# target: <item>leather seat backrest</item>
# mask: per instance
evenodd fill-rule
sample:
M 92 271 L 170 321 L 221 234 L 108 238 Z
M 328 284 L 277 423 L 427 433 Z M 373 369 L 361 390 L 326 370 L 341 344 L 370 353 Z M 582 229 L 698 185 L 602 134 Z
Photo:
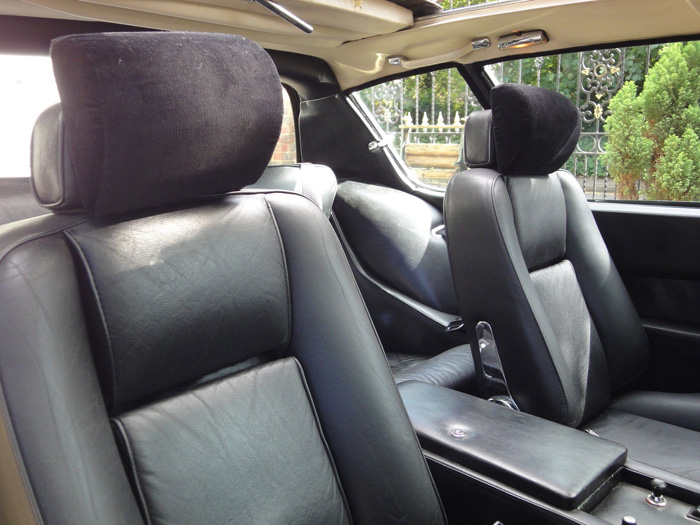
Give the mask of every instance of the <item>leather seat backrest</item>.
M 16 178 L 0 178 L 0 226 L 9 223 L 27 218 L 39 216 L 48 213 L 45 209 L 38 205 L 33 195 L 29 179 L 18 177 Z
M 114 33 L 66 37 L 53 42 L 52 52 L 66 133 L 52 133 L 57 114 L 39 120 L 35 133 L 34 184 L 39 198 L 55 212 L 4 230 L 0 238 L 0 454 L 12 467 L 0 471 L 0 501 L 12 493 L 12 507 L 0 506 L 3 524 L 20 515 L 34 523 L 182 523 L 207 522 L 274 523 L 440 523 L 445 520 L 436 491 L 344 255 L 325 216 L 307 198 L 284 192 L 234 192 L 256 181 L 265 169 L 279 135 L 282 111 L 280 83 L 271 59 L 260 47 L 238 36 L 189 33 Z M 59 162 L 61 139 L 67 142 L 71 162 Z
M 335 175 L 328 166 L 308 163 L 285 165 L 272 165 L 267 167 L 257 182 L 246 187 L 246 189 L 261 189 L 286 190 L 303 195 L 313 202 L 329 217 L 331 213 L 338 185 Z
M 492 110 L 473 114 L 467 120 L 465 134 L 465 158 L 476 167 L 455 176 L 446 190 L 445 209 L 449 252 L 460 309 L 474 349 L 478 348 L 475 327 L 480 320 L 491 323 L 511 391 L 518 405 L 526 411 L 576 427 L 606 406 L 612 392 L 625 388 L 642 374 L 648 363 L 648 345 L 642 326 L 600 235 L 580 186 L 569 172 L 558 171 L 577 144 L 581 121 L 577 110 L 563 95 L 530 86 L 502 85 L 491 90 Z

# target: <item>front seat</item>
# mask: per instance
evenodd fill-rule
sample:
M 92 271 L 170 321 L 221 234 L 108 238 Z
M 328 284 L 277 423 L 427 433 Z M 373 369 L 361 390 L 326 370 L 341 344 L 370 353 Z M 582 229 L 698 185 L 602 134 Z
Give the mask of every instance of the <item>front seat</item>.
M 584 427 L 627 446 L 631 457 L 700 481 L 700 421 L 697 394 L 642 393 L 631 391 L 648 366 L 650 350 L 644 329 L 607 250 L 581 188 L 570 173 L 558 170 L 575 149 L 580 133 L 580 113 L 564 96 L 537 87 L 505 84 L 491 90 L 491 111 L 474 112 L 465 123 L 465 158 L 472 169 L 457 174 L 446 189 L 445 210 L 449 255 L 461 314 L 465 322 L 478 371 L 482 365 L 480 348 L 493 346 L 489 334 L 477 336 L 477 323 L 484 321 L 490 325 L 510 393 L 519 409 L 573 427 Z M 488 387 L 492 380 L 481 374 L 482 387 Z M 490 356 L 488 366 L 495 364 Z
M 260 47 L 238 36 L 189 33 L 115 33 L 64 37 L 53 42 L 51 50 L 63 112 L 49 111 L 40 118 L 34 131 L 33 174 L 37 198 L 54 213 L 0 228 L 0 522 L 77 524 L 156 523 L 444 523 L 442 507 L 344 254 L 324 214 L 304 196 L 278 192 L 226 193 L 255 182 L 265 168 L 279 135 L 282 113 L 281 85 L 270 57 Z

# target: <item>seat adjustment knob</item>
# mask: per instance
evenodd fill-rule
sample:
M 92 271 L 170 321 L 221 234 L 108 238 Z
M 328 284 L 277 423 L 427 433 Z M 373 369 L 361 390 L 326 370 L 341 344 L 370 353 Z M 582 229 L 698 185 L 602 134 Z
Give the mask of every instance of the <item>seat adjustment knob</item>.
M 663 494 L 667 487 L 667 484 L 662 480 L 658 479 L 654 479 L 651 481 L 652 493 L 647 496 L 646 501 L 651 505 L 658 507 L 662 507 L 666 506 L 667 502 Z
M 621 525 L 637 525 L 637 521 L 635 517 L 627 515 L 623 517 L 621 521 Z

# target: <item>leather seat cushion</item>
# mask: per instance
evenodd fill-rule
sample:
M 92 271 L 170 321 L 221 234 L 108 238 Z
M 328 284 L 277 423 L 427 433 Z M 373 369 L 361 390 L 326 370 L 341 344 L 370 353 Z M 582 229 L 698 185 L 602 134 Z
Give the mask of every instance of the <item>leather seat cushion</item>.
M 128 465 L 145 513 L 155 523 L 224 523 L 233 515 L 241 523 L 350 523 L 349 511 L 328 446 L 323 436 L 300 365 L 294 358 L 285 358 L 229 376 L 117 417 L 114 424 L 129 456 Z M 230 483 L 235 479 L 246 483 Z
M 674 393 L 643 391 L 634 391 L 622 395 L 615 399 L 608 408 L 686 428 L 700 433 L 700 393 Z
M 696 481 L 700 481 L 700 454 L 698 454 L 698 445 L 700 438 L 700 433 L 678 426 L 612 409 L 608 409 L 582 427 L 595 431 L 602 438 L 617 442 L 627 447 L 629 458 L 669 471 Z
M 387 357 L 391 369 L 397 384 L 411 380 L 415 380 L 464 392 L 477 392 L 476 374 L 471 351 L 469 345 L 462 345 L 446 351 L 434 357 L 422 355 L 394 353 L 388 352 Z

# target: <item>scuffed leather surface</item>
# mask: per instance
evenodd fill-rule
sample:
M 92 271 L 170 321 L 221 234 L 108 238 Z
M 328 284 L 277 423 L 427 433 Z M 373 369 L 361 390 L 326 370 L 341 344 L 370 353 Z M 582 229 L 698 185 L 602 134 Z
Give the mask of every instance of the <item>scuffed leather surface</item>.
M 465 128 L 463 136 L 463 145 L 465 162 L 471 168 L 487 168 L 494 169 L 496 166 L 495 144 L 493 139 L 491 110 L 478 110 L 470 113 L 465 122 Z
M 9 223 L 20 220 L 45 214 L 48 212 L 38 205 L 31 190 L 29 178 L 0 178 L 0 194 L 2 197 L 0 200 L 0 225 Z
M 624 412 L 689 429 L 700 433 L 700 393 L 674 393 L 643 391 L 632 391 L 615 398 L 608 408 L 618 411 Z M 700 434 L 698 434 L 698 446 L 700 449 Z
M 419 524 L 444 523 L 443 511 L 423 456 L 395 385 L 385 357 L 339 242 L 326 217 L 310 202 L 294 194 L 267 194 L 282 237 L 291 285 L 292 323 L 290 353 L 301 362 L 326 440 L 327 438 L 355 523 L 408 523 Z
M 514 223 L 519 243 L 527 268 L 531 271 L 560 261 L 566 253 L 566 211 L 564 198 L 557 174 L 535 177 L 504 177 L 507 186 L 513 212 Z
M 409 354 L 398 354 L 386 353 L 397 385 L 406 381 L 415 380 L 464 392 L 477 392 L 476 374 L 471 351 L 469 345 L 463 345 L 446 351 L 433 357 L 427 356 L 413 356 Z
M 16 232 L 6 232 L 0 238 L 0 246 L 6 248 L 11 241 L 16 247 L 0 260 L 0 382 L 21 458 L 42 520 L 53 523 L 141 523 L 141 517 L 130 490 L 111 432 L 94 370 L 72 258 L 61 234 L 40 237 L 41 228 L 67 222 L 59 217 L 46 216 L 23 222 Z M 23 233 L 26 241 L 20 244 L 8 233 Z
M 337 189 L 337 180 L 332 170 L 326 166 L 308 163 L 268 166 L 258 181 L 246 187 L 246 189 L 263 189 L 286 190 L 302 194 L 313 202 L 324 212 L 326 216 L 330 216 Z
M 558 507 L 570 510 L 578 506 L 625 462 L 626 451 L 623 446 L 604 441 L 573 429 L 499 406 L 481 399 L 432 385 L 414 381 L 400 384 L 399 388 L 410 417 L 423 447 L 430 451 Z M 449 432 L 456 427 L 466 431 L 466 437 L 456 440 Z
M 427 355 L 409 354 L 401 353 L 387 352 L 386 355 L 391 371 L 394 376 L 398 373 L 425 361 L 432 356 Z
M 549 349 L 556 346 L 556 339 L 531 279 L 518 240 L 508 189 L 503 178 L 496 171 L 478 168 L 456 174 L 449 183 L 444 203 L 450 261 L 462 318 L 469 338 L 477 370 L 480 365 L 475 328 L 478 322 L 485 321 L 491 323 L 511 392 L 522 410 L 560 423 L 573 424 L 576 419 L 574 412 L 570 414 L 566 392 L 572 391 L 570 378 L 556 374 L 557 368 L 563 370 L 565 365 L 555 366 L 552 360 L 557 358 L 557 353 L 551 354 Z
M 609 409 L 584 425 L 585 429 L 592 429 L 602 438 L 624 444 L 628 449 L 630 458 L 700 482 L 700 433 L 677 426 L 631 414 Z
M 610 389 L 609 378 L 605 356 L 596 328 L 590 316 L 570 261 L 564 260 L 556 264 L 531 273 L 531 278 L 541 302 L 547 313 L 547 318 L 556 337 L 557 346 L 550 351 L 560 353 L 562 358 L 554 360 L 555 367 L 564 366 L 563 370 L 558 368 L 556 373 L 571 377 L 570 389 L 566 393 L 570 413 L 576 426 L 604 409 L 610 401 Z
M 524 411 L 574 426 L 604 407 L 611 392 L 619 391 L 640 377 L 648 363 L 649 349 L 641 324 L 600 236 L 582 191 L 570 174 L 563 172 L 542 177 L 502 177 L 496 171 L 475 169 L 455 175 L 448 187 L 445 208 L 448 237 L 457 240 L 449 244 L 453 275 L 462 314 L 473 349 L 475 344 L 474 326 L 482 319 L 492 324 L 511 392 Z M 574 267 L 567 290 L 553 290 L 545 296 L 544 284 L 536 288 L 528 271 L 549 265 L 564 256 Z M 588 354 L 594 358 L 588 363 L 581 361 L 571 369 L 566 360 L 577 354 L 573 349 L 577 344 L 570 336 L 576 328 L 584 338 L 592 335 L 589 314 L 604 350 L 605 364 L 598 351 Z M 570 301 L 575 285 L 585 302 L 568 321 L 563 317 L 572 314 L 563 300 Z M 574 394 L 586 383 L 591 383 L 586 400 Z M 570 349 L 562 352 L 558 331 Z M 558 279 L 548 279 L 547 288 L 563 283 Z M 577 320 L 571 327 L 565 329 L 564 324 Z
M 608 364 L 612 391 L 617 392 L 631 385 L 640 378 L 648 366 L 650 352 L 647 337 L 638 315 L 598 229 L 583 191 L 571 174 L 561 171 L 559 177 L 566 201 L 567 257 L 573 265 L 585 300 L 602 342 Z
M 288 358 L 254 368 L 138 409 L 116 418 L 116 428 L 125 444 L 149 523 L 227 523 L 264 524 L 351 523 L 333 464 L 321 432 L 297 360 Z
M 209 33 L 145 32 L 141 33 L 105 33 L 72 35 L 52 41 L 51 54 L 81 201 L 85 209 L 98 215 L 118 213 L 234 190 L 255 182 L 265 169 L 279 137 L 282 118 L 282 90 L 274 64 L 268 54 L 256 44 L 239 36 Z
M 117 412 L 138 401 L 145 401 L 166 390 L 177 387 L 257 354 L 285 348 L 290 338 L 288 292 L 282 250 L 275 225 L 263 195 L 232 195 L 195 207 L 174 208 L 155 215 L 146 214 L 114 219 L 93 220 L 69 230 L 77 256 L 84 261 L 83 285 L 94 316 L 92 327 L 104 390 L 110 410 Z
M 433 229 L 443 225 L 443 218 L 439 211 L 421 199 L 401 191 L 385 187 L 348 181 L 339 185 L 334 207 L 335 215 L 354 252 L 367 271 L 381 282 L 432 308 L 454 314 L 457 310 L 455 294 L 451 278 L 445 238 L 430 234 Z
M 36 200 L 44 207 L 57 212 L 73 212 L 82 211 L 83 207 L 75 179 L 75 173 L 68 145 L 60 104 L 54 104 L 41 113 L 37 119 L 33 129 L 31 140 L 31 182 Z

